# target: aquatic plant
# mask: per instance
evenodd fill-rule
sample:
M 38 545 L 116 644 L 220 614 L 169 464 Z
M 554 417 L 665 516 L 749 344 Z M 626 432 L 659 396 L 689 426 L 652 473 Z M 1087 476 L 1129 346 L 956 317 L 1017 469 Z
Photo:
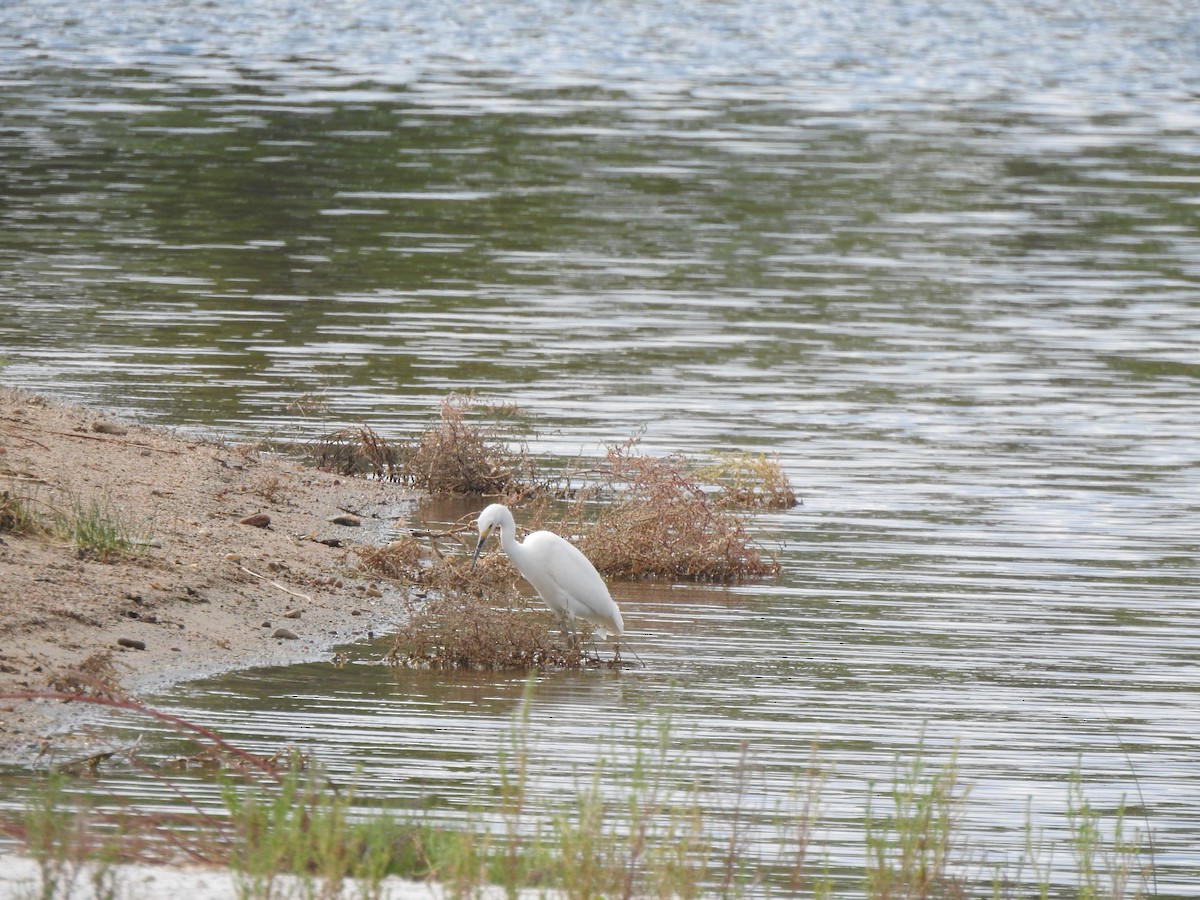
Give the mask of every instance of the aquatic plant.
M 778 562 L 763 554 L 747 533 L 745 518 L 727 508 L 718 508 L 690 472 L 687 457 L 654 457 L 639 453 L 635 441 L 609 446 L 602 464 L 596 470 L 601 483 L 591 494 L 613 497 L 588 521 L 589 501 L 583 497 L 576 501 L 571 515 L 559 527 L 582 535 L 578 544 L 600 572 L 610 576 L 628 578 L 664 578 L 721 581 L 742 581 L 776 574 Z
M 482 559 L 473 573 L 460 560 L 441 559 L 419 573 L 418 581 L 434 589 L 409 597 L 407 617 L 397 628 L 387 659 L 391 664 L 419 668 L 453 668 L 477 670 L 575 669 L 602 664 L 598 654 L 587 649 L 587 641 L 572 645 L 562 635 L 554 618 L 537 602 L 529 600 L 517 588 L 517 573 L 507 561 L 497 555 Z
M 502 554 L 483 555 L 472 569 L 467 553 L 443 553 L 437 550 L 436 539 L 455 539 L 460 550 L 466 550 L 461 538 L 475 534 L 469 526 L 436 533 L 408 530 L 384 547 L 359 549 L 358 560 L 370 573 L 411 585 L 406 601 L 406 617 L 397 625 L 387 662 L 409 668 L 452 668 L 474 670 L 574 669 L 604 665 L 620 665 L 619 657 L 604 660 L 590 638 L 592 629 L 585 623 L 579 623 L 580 642 L 572 644 L 564 635 L 556 618 L 540 602 L 527 597 L 520 591 L 521 576 Z M 418 533 L 431 543 L 423 545 L 417 537 Z
M 440 402 L 438 421 L 406 443 L 402 455 L 402 479 L 417 488 L 432 493 L 499 495 L 519 496 L 532 490 L 531 468 L 528 450 L 511 428 L 502 423 L 511 422 L 515 410 L 511 407 L 485 403 L 452 393 Z
M 381 436 L 367 425 L 360 425 L 353 427 L 344 427 L 320 436 L 310 443 L 308 450 L 314 464 L 319 468 L 345 475 L 370 475 L 379 479 L 398 480 L 401 476 L 400 450 L 396 445 Z
M 941 768 L 930 771 L 923 753 L 918 751 L 905 766 L 898 765 L 889 794 L 891 809 L 880 813 L 876 807 L 874 791 L 870 795 L 865 815 L 866 863 L 864 877 L 868 897 L 965 897 L 971 894 L 971 877 L 959 868 L 970 856 L 963 842 L 961 825 L 968 792 L 959 782 L 957 766 L 953 757 Z
M 529 720 L 530 687 L 497 753 L 498 786 L 453 824 L 358 797 L 353 785 L 334 785 L 317 760 L 283 751 L 268 759 L 247 753 L 200 726 L 122 698 L 41 693 L 43 700 L 69 699 L 153 717 L 199 741 L 202 754 L 215 762 L 225 810 L 220 816 L 197 805 L 189 818 L 126 808 L 120 816 L 100 815 L 99 782 L 75 792 L 63 766 L 34 790 L 23 812 L 0 817 L 0 832 L 20 841 L 41 868 L 41 896 L 49 897 L 82 878 L 96 879 L 107 897 L 119 887 L 118 860 L 184 858 L 232 867 L 243 898 L 342 896 L 348 882 L 364 897 L 380 896 L 386 874 L 435 879 L 453 896 L 474 896 L 487 885 L 498 885 L 510 896 L 529 886 L 567 897 L 850 896 L 873 899 L 1068 896 L 1090 900 L 1146 897 L 1153 869 L 1143 834 L 1127 829 L 1122 808 L 1105 817 L 1086 797 L 1078 768 L 1068 787 L 1067 831 L 1071 853 L 1068 869 L 1028 825 L 1024 853 L 995 864 L 987 862 L 986 847 L 968 839 L 962 824 L 971 799 L 953 758 L 935 767 L 920 750 L 909 760 L 897 760 L 893 783 L 881 793 L 867 786 L 861 871 L 831 871 L 821 852 L 821 791 L 829 768 L 816 748 L 790 794 L 775 798 L 773 818 L 762 802 L 771 795 L 749 743 L 743 743 L 733 764 L 704 767 L 699 779 L 694 749 L 677 734 L 668 711 L 633 725 L 633 735 L 599 745 L 594 763 L 576 769 L 573 789 L 547 812 L 532 811 L 528 798 L 543 793 L 530 764 L 534 736 Z M 130 751 L 122 755 L 185 797 L 184 785 L 172 783 L 170 762 L 147 762 Z M 727 799 L 718 810 L 701 799 L 712 792 Z M 25 699 L 36 695 L 15 693 L 0 700 Z M 1063 895 L 1073 873 L 1076 889 Z
M 693 468 L 692 474 L 697 480 L 714 483 L 718 492 L 713 502 L 722 507 L 757 509 L 788 509 L 797 505 L 798 499 L 777 457 L 743 452 L 727 452 L 714 455 L 711 461 Z
M 407 619 L 399 628 L 387 657 L 390 663 L 416 668 L 452 668 L 472 670 L 526 670 L 543 668 L 566 669 L 600 664 L 600 657 L 588 655 L 580 646 L 571 647 L 554 632 L 551 618 L 515 590 L 492 594 L 485 600 L 465 593 L 433 595 L 413 607 Z
M 641 453 L 636 438 L 607 446 L 603 460 L 581 460 L 569 471 L 540 470 L 516 424 L 521 420 L 514 407 L 483 402 L 453 394 L 440 401 L 438 420 L 412 438 L 390 442 L 365 425 L 333 431 L 313 443 L 313 456 L 318 466 L 345 474 L 361 474 L 401 481 L 429 494 L 473 494 L 499 498 L 510 505 L 523 501 L 522 518 L 573 540 L 603 574 L 617 577 L 742 581 L 775 575 L 779 565 L 748 535 L 746 509 L 791 507 L 797 499 L 777 459 L 734 452 L 721 454 L 704 466 L 681 454 L 658 457 Z M 421 573 L 407 565 L 399 580 L 409 580 Z M 369 565 L 386 565 L 384 558 L 374 557 Z

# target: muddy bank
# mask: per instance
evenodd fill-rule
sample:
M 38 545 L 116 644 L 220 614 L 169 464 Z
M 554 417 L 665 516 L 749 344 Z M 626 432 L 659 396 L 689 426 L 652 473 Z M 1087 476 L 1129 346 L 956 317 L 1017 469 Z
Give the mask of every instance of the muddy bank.
M 384 543 L 391 523 L 416 501 L 411 491 L 398 485 L 336 476 L 244 446 L 205 440 L 120 421 L 94 410 L 65 406 L 22 392 L 0 388 L 0 488 L 42 522 L 66 519 L 93 502 L 131 529 L 142 546 L 136 555 L 104 560 L 53 533 L 0 531 L 0 692 L 66 688 L 88 676 L 112 680 L 133 694 L 172 682 L 249 665 L 319 659 L 332 645 L 391 630 L 404 610 L 400 592 L 357 571 L 354 547 Z M 62 706 L 0 700 L 0 760 L 29 761 L 52 735 L 56 751 L 70 753 L 69 738 L 60 734 L 67 712 Z

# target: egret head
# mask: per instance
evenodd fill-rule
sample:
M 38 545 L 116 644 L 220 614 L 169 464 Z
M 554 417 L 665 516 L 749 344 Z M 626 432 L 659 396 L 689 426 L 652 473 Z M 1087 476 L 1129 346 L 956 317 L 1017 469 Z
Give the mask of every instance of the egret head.
M 488 537 L 494 532 L 498 532 L 505 520 L 511 521 L 511 513 L 501 504 L 490 504 L 480 514 L 477 523 L 479 538 L 473 556 L 471 568 L 473 569 Z

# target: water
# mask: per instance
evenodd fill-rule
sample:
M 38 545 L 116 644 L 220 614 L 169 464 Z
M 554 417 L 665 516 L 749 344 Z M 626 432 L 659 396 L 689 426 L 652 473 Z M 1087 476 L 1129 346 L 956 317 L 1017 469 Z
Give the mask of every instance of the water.
M 422 427 L 447 391 L 472 391 L 517 403 L 539 420 L 533 451 L 574 455 L 643 430 L 646 450 L 778 452 L 805 505 L 755 520 L 765 542 L 780 542 L 780 579 L 734 589 L 614 584 L 647 670 L 541 679 L 531 714 L 550 757 L 585 766 L 597 738 L 669 702 L 707 767 L 726 769 L 747 738 L 773 791 L 790 781 L 816 739 L 836 773 L 826 788 L 831 859 L 852 859 L 866 780 L 888 781 L 893 758 L 923 742 L 936 761 L 956 746 L 975 802 L 971 827 L 1001 853 L 1021 839 L 1027 797 L 1040 818 L 1062 809 L 1066 774 L 1079 765 L 1090 798 L 1108 810 L 1139 784 L 1159 851 L 1159 891 L 1200 895 L 1199 708 L 1200 418 L 1200 9 L 1189 3 L 929 4 L 859 0 L 850 3 L 422 4 L 85 3 L 7 2 L 0 11 L 0 345 L 4 380 L 163 422 L 243 436 L 310 434 L 360 419 L 391 435 Z M 248 673 L 180 689 L 163 700 L 258 747 L 295 741 L 345 773 L 363 761 L 386 793 L 411 802 L 441 796 L 451 814 L 494 777 L 493 745 L 511 718 L 523 685 L 518 679 L 392 674 L 359 664 Z M 122 790 L 154 792 L 135 778 Z

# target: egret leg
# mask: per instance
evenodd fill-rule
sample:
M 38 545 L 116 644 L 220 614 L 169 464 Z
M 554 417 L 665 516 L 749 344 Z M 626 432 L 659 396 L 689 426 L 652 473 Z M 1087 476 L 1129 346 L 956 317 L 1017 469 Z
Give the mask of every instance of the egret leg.
M 560 626 L 562 633 L 568 644 L 568 647 L 572 649 L 576 648 L 578 644 L 578 638 L 569 616 L 564 613 L 560 620 Z
M 620 649 L 621 643 L 624 643 L 629 650 L 640 665 L 645 668 L 646 664 L 642 661 L 634 648 L 628 642 L 616 637 L 615 641 L 616 647 L 614 659 L 619 659 Z
M 589 631 L 588 634 L 591 651 L 598 663 L 600 660 L 599 650 L 594 635 L 594 631 Z

